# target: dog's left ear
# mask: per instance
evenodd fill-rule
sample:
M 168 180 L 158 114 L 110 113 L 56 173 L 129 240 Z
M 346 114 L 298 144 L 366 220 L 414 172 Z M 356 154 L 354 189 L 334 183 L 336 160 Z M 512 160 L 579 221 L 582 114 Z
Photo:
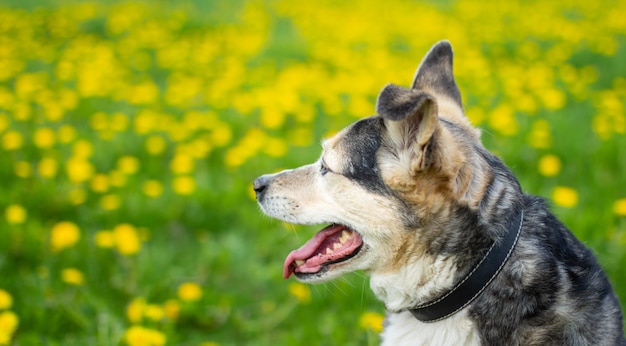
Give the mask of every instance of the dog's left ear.
M 383 119 L 393 146 L 404 155 L 408 153 L 410 174 L 424 170 L 432 162 L 428 156 L 428 148 L 439 126 L 438 119 L 437 103 L 434 97 L 427 93 L 419 90 L 403 88 L 389 83 L 379 94 L 377 102 L 377 112 Z
M 417 70 L 412 85 L 412 89 L 423 90 L 429 92 L 436 96 L 444 95 L 450 98 L 462 109 L 462 101 L 460 92 L 454 78 L 453 71 L 453 53 L 451 44 L 447 41 L 440 41 L 431 48 L 424 58 Z

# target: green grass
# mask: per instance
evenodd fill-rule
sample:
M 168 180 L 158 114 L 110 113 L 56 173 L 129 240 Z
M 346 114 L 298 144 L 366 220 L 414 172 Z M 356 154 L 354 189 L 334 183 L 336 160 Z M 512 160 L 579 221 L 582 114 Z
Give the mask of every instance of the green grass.
M 361 272 L 322 286 L 301 286 L 281 278 L 284 257 L 317 231 L 316 227 L 289 226 L 263 216 L 252 197 L 251 182 L 262 174 L 309 163 L 319 157 L 319 140 L 359 118 L 373 114 L 376 94 L 387 83 L 406 85 L 430 44 L 447 37 L 455 48 L 455 71 L 470 119 L 482 129 L 485 146 L 500 155 L 515 172 L 526 192 L 552 199 L 555 186 L 571 188 L 579 198 L 574 208 L 553 200 L 553 211 L 583 242 L 594 249 L 624 304 L 626 300 L 626 216 L 614 208 L 626 195 L 626 65 L 626 26 L 615 14 L 626 10 L 618 5 L 530 3 L 494 6 L 481 2 L 449 2 L 432 5 L 401 1 L 335 4 L 323 2 L 300 4 L 276 1 L 200 2 L 123 2 L 9 1 L 0 7 L 0 241 L 0 288 L 11 296 L 13 304 L 0 305 L 0 314 L 15 313 L 20 325 L 9 335 L 14 345 L 140 345 L 123 337 L 136 325 L 159 334 L 152 344 L 193 345 L 271 345 L 310 344 L 377 345 L 377 332 L 364 326 L 367 316 L 381 317 L 385 307 L 371 294 L 367 277 Z M 70 221 L 80 229 L 80 238 L 59 251 L 52 250 L 52 228 L 61 221 Z M 542 176 L 537 163 L 547 154 L 560 158 L 561 168 L 555 176 Z M 182 283 L 197 283 L 203 291 L 200 300 L 188 301 L 178 291 Z M 113 236 L 121 224 L 133 225 L 130 238 L 118 237 L 109 247 L 97 236 Z M 76 268 L 84 278 L 76 286 L 62 277 L 65 269 Z M 121 248 L 139 238 L 142 242 L 136 253 L 125 253 Z M 127 309 L 139 299 L 146 301 L 137 318 Z M 165 143 L 161 151 L 149 149 L 156 137 Z M 16 208 L 26 212 L 25 218 L 15 214 Z M 87 145 L 92 153 L 79 154 Z

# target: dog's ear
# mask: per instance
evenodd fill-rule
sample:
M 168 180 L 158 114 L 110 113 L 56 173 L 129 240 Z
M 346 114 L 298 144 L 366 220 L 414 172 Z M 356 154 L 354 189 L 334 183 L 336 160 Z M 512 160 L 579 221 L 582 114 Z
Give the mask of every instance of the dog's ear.
M 409 89 L 389 84 L 379 94 L 377 102 L 377 112 L 383 119 L 393 146 L 398 150 L 409 154 L 409 168 L 412 173 L 424 170 L 431 160 L 427 157 L 428 147 L 439 126 L 438 119 L 437 104 L 435 98 L 428 93 L 414 89 Z
M 440 41 L 431 48 L 424 58 L 417 70 L 412 84 L 412 88 L 433 93 L 435 96 L 439 95 L 443 95 L 447 96 L 457 103 L 462 110 L 462 101 L 460 92 L 456 84 L 453 74 L 453 53 L 451 45 L 448 41 Z

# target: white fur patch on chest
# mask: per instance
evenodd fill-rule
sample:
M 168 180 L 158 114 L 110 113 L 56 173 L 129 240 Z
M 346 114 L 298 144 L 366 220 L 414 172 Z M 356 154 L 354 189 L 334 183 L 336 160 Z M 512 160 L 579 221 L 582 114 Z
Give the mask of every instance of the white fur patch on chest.
M 424 323 L 416 319 L 410 312 L 406 311 L 398 313 L 390 313 L 387 317 L 386 326 L 381 335 L 382 339 L 382 346 L 400 346 L 409 345 L 413 346 L 422 345 L 480 345 L 480 339 L 477 331 L 471 320 L 467 316 L 467 310 L 461 310 L 460 312 L 448 318 L 438 322 L 430 323 Z

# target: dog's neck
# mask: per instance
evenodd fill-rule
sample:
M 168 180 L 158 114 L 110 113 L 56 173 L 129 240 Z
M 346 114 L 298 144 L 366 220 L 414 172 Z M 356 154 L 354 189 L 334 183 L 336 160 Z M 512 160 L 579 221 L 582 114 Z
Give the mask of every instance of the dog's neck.
M 446 318 L 456 313 L 468 305 L 481 294 L 484 290 L 500 272 L 508 260 L 514 249 L 518 241 L 522 229 L 524 213 L 522 209 L 509 224 L 507 232 L 499 239 L 495 240 L 487 252 L 482 258 L 476 266 L 466 275 L 450 290 L 442 296 L 432 301 L 413 308 L 409 310 L 418 320 L 425 322 L 435 322 Z
M 419 305 L 432 299 L 444 293 L 443 288 L 454 287 L 458 271 L 456 258 L 452 256 L 440 256 L 435 258 L 427 256 L 424 256 L 402 267 L 398 270 L 394 272 L 376 273 L 371 273 L 370 287 L 379 300 L 384 303 L 388 311 L 393 312 L 398 312 Z
M 507 227 L 501 238 L 495 240 L 483 257 L 460 279 L 457 274 L 459 266 L 456 258 L 449 256 L 442 256 L 430 259 L 425 258 L 403 267 L 398 271 L 392 274 L 373 274 L 371 280 L 371 287 L 374 292 L 386 305 L 387 309 L 393 312 L 408 310 L 419 320 L 425 322 L 434 322 L 447 318 L 464 308 L 480 295 L 483 291 L 499 273 L 513 251 L 521 233 L 523 218 L 523 211 L 518 211 Z M 441 287 L 448 288 L 442 291 Z

